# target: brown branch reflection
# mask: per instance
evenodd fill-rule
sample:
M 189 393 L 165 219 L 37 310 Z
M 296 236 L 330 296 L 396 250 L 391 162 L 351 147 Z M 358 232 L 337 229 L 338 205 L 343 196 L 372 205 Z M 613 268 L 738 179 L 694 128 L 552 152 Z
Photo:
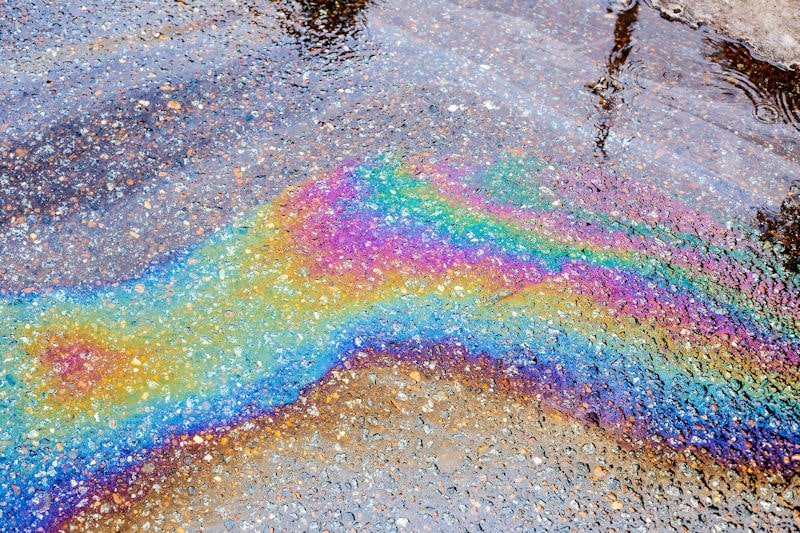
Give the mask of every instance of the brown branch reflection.
M 761 240 L 779 246 L 779 253 L 783 258 L 784 265 L 789 271 L 800 272 L 800 182 L 796 182 L 787 194 L 777 213 L 762 209 L 756 215 L 760 230 L 762 233 Z
M 625 88 L 618 78 L 619 73 L 627 61 L 632 48 L 632 38 L 638 17 L 639 7 L 639 0 L 630 0 L 620 6 L 607 8 L 609 13 L 616 12 L 616 19 L 614 31 L 614 45 L 608 57 L 606 65 L 606 74 L 601 76 L 597 82 L 586 84 L 591 92 L 598 96 L 598 102 L 597 106 L 600 112 L 599 119 L 595 126 L 597 132 L 594 139 L 595 147 L 595 155 L 606 160 L 608 156 L 605 144 L 614 121 L 614 111 L 618 104 L 619 93 Z
M 280 13 L 279 21 L 285 33 L 299 45 L 306 56 L 315 57 L 331 55 L 335 58 L 345 58 L 349 50 L 347 43 L 356 40 L 366 25 L 366 8 L 374 2 L 370 0 L 269 0 L 269 4 Z M 247 2 L 247 8 L 255 19 L 264 16 L 264 0 Z

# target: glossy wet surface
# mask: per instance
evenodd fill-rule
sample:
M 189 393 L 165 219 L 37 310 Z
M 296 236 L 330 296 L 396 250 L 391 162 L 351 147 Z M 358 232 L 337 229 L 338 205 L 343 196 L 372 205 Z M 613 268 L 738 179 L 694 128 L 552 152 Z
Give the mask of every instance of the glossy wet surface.
M 99 13 L 78 7 L 56 27 L 49 24 L 59 11 L 26 13 L 8 2 L 2 7 L 12 31 L 5 39 L 3 150 L 5 154 L 2 251 L 9 258 L 4 277 L 9 288 L 44 287 L 55 283 L 88 284 L 138 275 L 147 264 L 195 242 L 252 205 L 266 201 L 287 185 L 336 166 L 344 160 L 371 156 L 384 150 L 482 161 L 512 147 L 533 146 L 542 153 L 591 163 L 600 155 L 605 165 L 635 179 L 648 180 L 706 208 L 751 218 L 755 208 L 777 208 L 796 173 L 796 75 L 750 80 L 747 73 L 760 71 L 741 48 L 663 20 L 649 9 L 633 8 L 612 12 L 590 2 L 565 19 L 558 6 L 505 3 L 492 9 L 453 4 L 384 4 L 319 23 L 301 3 L 217 8 L 156 2 L 148 8 L 121 3 Z M 615 79 L 605 90 L 602 78 Z
M 523 371 L 513 394 L 525 396 L 525 412 L 539 413 L 543 405 L 597 428 L 572 437 L 586 445 L 631 446 L 619 479 L 639 496 L 628 502 L 598 474 L 572 504 L 522 490 L 532 472 L 558 465 L 560 452 L 533 466 L 524 456 L 513 467 L 487 456 L 484 471 L 511 478 L 524 507 L 552 521 L 570 516 L 592 530 L 652 501 L 670 511 L 627 522 L 631 526 L 738 527 L 795 528 L 797 453 L 797 180 L 800 175 L 800 75 L 754 60 L 743 45 L 666 20 L 643 3 L 575 2 L 567 14 L 559 2 L 246 2 L 223 4 L 155 1 L 31 8 L 22 2 L 0 4 L 3 70 L 0 74 L 0 276 L 3 294 L 0 344 L 5 360 L 0 402 L 8 414 L 0 441 L 3 475 L 0 520 L 11 529 L 39 526 L 187 528 L 203 525 L 171 514 L 186 494 L 179 466 L 165 459 L 191 441 L 227 442 L 242 424 L 251 424 L 267 443 L 275 430 L 264 413 L 295 399 L 299 391 L 366 347 L 400 359 L 428 347 L 487 355 Z M 331 488 L 296 498 L 308 512 L 344 498 L 353 517 L 368 508 L 372 527 L 391 514 L 394 527 L 474 527 L 490 516 L 512 527 L 547 526 L 529 516 L 496 514 L 497 493 L 489 491 L 468 504 L 452 498 L 448 521 L 410 508 L 400 517 L 390 503 L 434 489 L 443 472 L 405 459 L 391 487 L 353 500 Z M 266 482 L 193 500 L 207 522 L 222 527 L 346 528 L 342 513 L 304 522 L 297 510 L 263 521 L 281 489 Z M 642 480 L 659 469 L 647 456 L 673 461 L 671 471 L 702 480 L 705 459 L 729 481 L 661 491 Z M 345 408 L 335 402 L 322 420 L 297 404 L 286 418 L 305 436 L 329 430 Z M 473 379 L 456 367 L 418 389 L 421 400 Z M 272 462 L 248 467 L 263 479 L 299 460 L 300 446 Z M 353 378 L 360 399 L 380 403 L 389 393 L 378 385 L 371 393 L 367 370 Z M 228 456 L 199 449 L 188 454 L 213 470 Z M 327 443 L 357 456 L 378 452 L 330 437 Z M 139 478 L 163 480 L 166 492 L 134 491 Z M 493 439 L 503 426 L 475 422 L 475 433 Z M 548 449 L 554 438 L 527 428 L 522 433 Z M 470 395 L 462 409 L 479 415 L 482 403 Z M 693 521 L 699 507 L 716 509 L 705 523 Z M 240 495 L 263 502 L 243 514 Z M 448 432 L 419 428 L 434 444 Z M 312 463 L 323 469 L 332 455 L 320 452 Z M 690 454 L 686 473 L 674 454 Z M 628 324 L 616 332 L 616 312 Z M 502 446 L 530 448 L 508 438 Z

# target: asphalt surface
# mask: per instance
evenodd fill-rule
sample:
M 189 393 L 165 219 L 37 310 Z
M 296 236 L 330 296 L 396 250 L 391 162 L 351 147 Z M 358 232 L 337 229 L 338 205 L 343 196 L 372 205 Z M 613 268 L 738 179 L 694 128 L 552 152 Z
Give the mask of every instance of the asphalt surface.
M 216 232 L 246 218 L 254 207 L 268 204 L 290 187 L 312 181 L 351 161 L 364 162 L 384 154 L 469 168 L 484 166 L 510 153 L 527 153 L 600 170 L 628 181 L 632 197 L 647 207 L 652 199 L 638 196 L 640 183 L 708 215 L 752 231 L 753 242 L 788 243 L 795 237 L 792 188 L 800 173 L 800 86 L 797 75 L 753 57 L 745 46 L 708 30 L 667 20 L 645 4 L 590 2 L 445 2 L 238 2 L 62 2 L 48 6 L 6 0 L 0 8 L 0 290 L 5 304 L 37 309 L 24 298 L 62 291 L 82 295 L 119 286 L 185 258 Z M 458 364 L 446 371 L 377 359 L 352 369 L 340 368 L 276 413 L 208 431 L 178 432 L 167 447 L 144 448 L 134 467 L 98 484 L 86 483 L 75 507 L 52 512 L 56 488 L 25 495 L 45 529 L 166 531 L 223 530 L 391 531 L 452 530 L 586 531 L 715 530 L 787 531 L 800 529 L 799 477 L 721 464 L 703 455 L 630 439 L 556 409 L 520 386 Z M 18 529 L 9 508 L 21 498 L 7 482 L 0 505 L 0 529 Z M 793 59 L 770 52 L 765 34 L 754 34 L 755 50 L 786 63 Z M 0 403 L 13 403 L 17 381 L 12 375 L 0 389 Z M 19 443 L 2 436 L 0 452 L 6 459 L 19 452 Z M 0 330 L 4 351 L 15 332 Z M 721 29 L 748 38 L 721 18 Z M 795 259 L 784 257 L 790 279 Z

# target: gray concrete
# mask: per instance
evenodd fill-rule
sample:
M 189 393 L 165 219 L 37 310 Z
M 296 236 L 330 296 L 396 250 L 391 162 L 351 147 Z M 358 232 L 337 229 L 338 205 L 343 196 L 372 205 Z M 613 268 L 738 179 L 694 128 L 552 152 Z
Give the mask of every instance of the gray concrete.
M 666 15 L 693 25 L 708 24 L 725 35 L 746 41 L 757 54 L 780 65 L 800 68 L 800 2 L 792 0 L 653 0 L 652 3 Z

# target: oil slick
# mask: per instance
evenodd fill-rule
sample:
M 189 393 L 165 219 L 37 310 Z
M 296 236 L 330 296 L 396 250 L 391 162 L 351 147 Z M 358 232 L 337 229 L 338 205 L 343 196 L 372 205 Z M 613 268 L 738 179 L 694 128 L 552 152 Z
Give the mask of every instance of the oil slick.
M 154 268 L 142 278 L 91 292 L 60 291 L 6 298 L 1 302 L 0 335 L 4 377 L 0 395 L 0 522 L 9 529 L 51 528 L 88 502 L 88 495 L 185 435 L 240 423 L 295 400 L 300 391 L 358 354 L 380 353 L 400 359 L 435 353 L 440 358 L 491 357 L 523 376 L 528 388 L 552 407 L 599 425 L 610 433 L 676 449 L 693 448 L 699 455 L 742 469 L 790 474 L 800 471 L 800 454 L 797 321 L 800 313 L 796 278 L 762 247 L 755 231 L 717 220 L 650 189 L 601 172 L 514 153 L 480 169 L 391 157 L 347 165 L 287 190 L 274 201 L 205 241 L 180 262 Z

